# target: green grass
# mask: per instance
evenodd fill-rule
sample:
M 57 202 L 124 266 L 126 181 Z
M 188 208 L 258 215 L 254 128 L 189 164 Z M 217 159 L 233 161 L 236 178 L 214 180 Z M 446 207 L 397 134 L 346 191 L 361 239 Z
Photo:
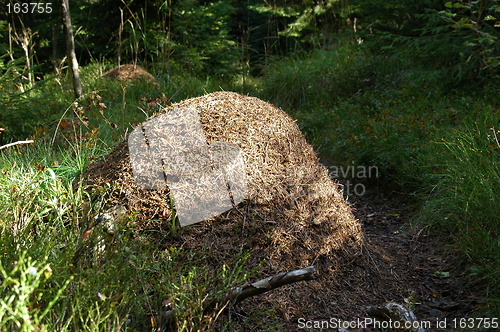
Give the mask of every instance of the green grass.
M 291 112 L 296 110 L 309 109 L 313 106 L 328 106 L 334 101 L 348 97 L 357 93 L 372 83 L 374 76 L 372 65 L 372 59 L 354 51 L 353 47 L 341 44 L 338 48 L 331 50 L 315 50 L 311 53 L 299 53 L 283 59 L 278 58 L 265 68 L 260 95 L 264 100 L 269 100 Z
M 2 255 L 0 266 L 0 330 L 37 331 L 150 331 L 165 325 L 164 315 L 170 308 L 174 313 L 168 324 L 173 330 L 188 331 L 213 326 L 219 312 L 203 313 L 202 303 L 207 295 L 219 296 L 249 278 L 251 271 L 245 271 L 246 254 L 234 257 L 218 271 L 204 269 L 204 252 L 190 252 L 181 248 L 170 248 L 160 251 L 157 238 L 142 233 L 134 227 L 133 216 L 119 224 L 119 230 L 113 238 L 96 226 L 90 236 L 82 237 L 83 232 L 93 223 L 94 217 L 105 209 L 107 188 L 88 190 L 80 186 L 73 187 L 73 181 L 89 162 L 107 149 L 97 138 L 90 137 L 69 144 L 69 148 L 58 148 L 48 140 L 31 145 L 13 147 L 0 152 L 0 251 Z M 97 249 L 103 242 L 105 246 L 104 250 Z
M 454 132 L 435 149 L 442 158 L 434 164 L 440 171 L 436 175 L 438 180 L 423 208 L 422 221 L 438 226 L 449 234 L 458 243 L 468 260 L 467 271 L 474 282 L 483 285 L 489 306 L 488 313 L 493 316 L 498 316 L 500 293 L 497 286 L 500 282 L 500 245 L 498 241 L 500 233 L 500 205 L 498 201 L 500 194 L 500 144 L 498 138 L 500 133 L 500 129 L 476 124 L 476 126 Z

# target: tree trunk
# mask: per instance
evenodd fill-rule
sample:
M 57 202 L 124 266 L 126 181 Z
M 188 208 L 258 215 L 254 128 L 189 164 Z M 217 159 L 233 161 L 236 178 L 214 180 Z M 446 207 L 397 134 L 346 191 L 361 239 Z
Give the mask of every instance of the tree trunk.
M 69 63 L 75 96 L 78 99 L 82 94 L 82 88 L 80 79 L 79 74 L 78 63 L 76 57 L 74 45 L 74 39 L 69 8 L 69 0 L 62 0 L 62 12 L 63 18 L 66 34 L 66 50 Z

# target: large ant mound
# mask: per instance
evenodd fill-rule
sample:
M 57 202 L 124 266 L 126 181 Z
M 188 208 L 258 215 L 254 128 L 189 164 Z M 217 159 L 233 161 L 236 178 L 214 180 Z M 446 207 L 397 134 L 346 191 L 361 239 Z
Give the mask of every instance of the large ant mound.
M 157 84 L 157 80 L 145 69 L 142 66 L 130 64 L 126 64 L 124 65 L 118 66 L 107 72 L 102 75 L 104 77 L 118 80 L 119 81 L 142 80 L 152 83 Z
M 239 146 L 247 177 L 248 192 L 244 201 L 226 212 L 197 224 L 180 229 L 178 236 L 167 237 L 165 247 L 177 246 L 203 253 L 207 270 L 217 270 L 224 262 L 242 251 L 251 251 L 248 267 L 253 268 L 264 260 L 256 278 L 315 265 L 317 270 L 317 280 L 295 284 L 261 295 L 259 301 L 252 299 L 245 302 L 262 305 L 276 305 L 286 319 L 301 317 L 331 317 L 340 310 L 334 303 L 339 301 L 337 277 L 363 250 L 363 238 L 361 228 L 339 191 L 338 185 L 329 178 L 326 168 L 321 165 L 313 149 L 307 142 L 294 120 L 280 109 L 259 99 L 228 92 L 218 92 L 191 99 L 165 107 L 163 114 L 179 109 L 188 108 L 198 110 L 203 132 L 207 142 L 229 142 Z M 169 189 L 150 190 L 141 188 L 134 179 L 127 141 L 123 141 L 115 149 L 98 161 L 90 165 L 83 176 L 88 184 L 96 186 L 105 186 L 107 182 L 116 188 L 111 195 L 112 205 L 124 205 L 131 214 L 135 214 L 137 227 L 142 230 L 153 229 L 169 233 L 172 215 Z

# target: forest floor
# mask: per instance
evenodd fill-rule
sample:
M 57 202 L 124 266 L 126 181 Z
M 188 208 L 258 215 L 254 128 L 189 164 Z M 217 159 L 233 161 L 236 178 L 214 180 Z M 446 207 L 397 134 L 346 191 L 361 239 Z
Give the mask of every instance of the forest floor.
M 406 329 L 382 328 L 365 324 L 369 320 L 376 321 L 380 324 L 389 321 L 376 308 L 390 302 L 400 304 L 407 310 L 402 313 L 414 312 L 417 324 L 424 328 L 411 331 L 461 331 L 460 323 L 468 322 L 463 319 L 477 316 L 481 305 L 485 304 L 481 296 L 481 285 L 472 281 L 470 270 L 456 248 L 456 244 L 450 243 L 450 239 L 442 235 L 438 235 L 427 226 L 413 222 L 415 210 L 406 194 L 394 192 L 383 194 L 384 189 L 365 186 L 366 193 L 360 196 L 352 195 L 347 200 L 355 216 L 361 222 L 366 242 L 366 248 L 361 256 L 338 271 L 332 289 L 335 297 L 327 300 L 334 317 L 325 317 L 320 308 L 325 304 L 318 302 L 318 308 L 309 308 L 308 317 L 299 318 L 293 315 L 281 323 L 284 331 L 334 331 L 349 332 L 402 331 Z M 263 304 L 256 298 L 243 307 L 236 306 L 236 312 L 245 316 L 247 308 Z M 476 324 L 472 330 L 477 331 L 482 330 Z M 338 324 L 349 324 L 347 329 L 339 328 L 347 325 Z M 299 298 L 308 294 L 302 292 Z M 319 328 L 313 324 L 323 324 Z M 392 322 L 398 319 L 391 318 Z
M 402 194 L 394 192 L 390 195 L 380 194 L 380 190 L 368 189 L 363 196 L 348 196 L 348 201 L 357 219 L 361 222 L 371 254 L 370 259 L 379 273 L 369 283 L 361 282 L 365 289 L 361 299 L 352 291 L 352 308 L 344 307 L 345 314 L 350 312 L 351 320 L 366 317 L 366 306 L 359 308 L 364 299 L 366 305 L 380 305 L 384 303 L 372 303 L 381 299 L 401 304 L 412 310 L 419 322 L 428 322 L 428 331 L 450 331 L 459 320 L 468 316 L 482 303 L 477 286 L 472 284 L 463 263 L 453 245 L 447 243 L 449 239 L 436 235 L 426 226 L 413 223 L 411 218 L 413 211 L 409 200 Z M 356 285 L 358 273 L 346 273 L 344 284 Z M 370 329 L 352 329 L 348 331 L 373 331 Z M 447 328 L 441 328 L 444 320 Z M 352 290 L 360 289 L 354 285 Z

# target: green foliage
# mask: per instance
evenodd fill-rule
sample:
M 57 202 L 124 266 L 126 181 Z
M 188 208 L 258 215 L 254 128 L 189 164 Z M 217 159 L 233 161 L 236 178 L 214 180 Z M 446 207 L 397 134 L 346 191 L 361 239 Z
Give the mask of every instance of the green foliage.
M 213 328 L 217 317 L 227 304 L 223 303 L 216 307 L 214 313 L 208 314 L 204 309 L 208 303 L 222 298 L 235 285 L 243 283 L 255 272 L 255 268 L 251 271 L 245 271 L 245 264 L 249 258 L 249 254 L 242 254 L 231 259 L 230 265 L 223 265 L 215 276 L 211 271 L 203 270 L 203 260 L 207 258 L 200 254 L 188 253 L 181 249 L 170 248 L 162 253 L 158 259 L 166 264 L 158 265 L 156 271 L 161 277 L 155 285 L 150 285 L 157 289 L 158 301 L 167 301 L 167 309 L 171 310 L 168 325 L 178 331 L 193 331 Z M 191 264 L 180 269 L 175 267 L 176 262 L 183 260 L 188 254 Z M 172 274 L 171 270 L 177 268 L 177 274 Z M 146 273 L 143 278 L 152 278 Z
M 349 12 L 349 6 L 348 1 L 341 0 L 313 1 L 286 1 L 262 2 L 257 2 L 249 6 L 251 10 L 269 15 L 273 23 L 272 29 L 277 31 L 278 35 L 289 39 L 287 47 L 293 49 L 298 45 L 305 48 L 327 46 L 333 41 L 331 35 L 342 31 L 347 28 L 346 18 Z M 283 49 L 287 53 L 288 49 Z
M 467 84 L 481 87 L 488 80 L 498 78 L 499 73 L 498 68 L 499 64 L 500 48 L 498 41 L 500 29 L 498 4 L 494 1 L 460 1 L 443 3 L 439 1 L 427 0 L 420 0 L 409 3 L 405 1 L 354 1 L 353 15 L 359 22 L 359 28 L 364 29 L 363 36 L 371 48 L 393 55 L 402 55 L 413 60 L 414 64 L 421 68 L 431 69 L 437 72 L 436 81 L 441 83 L 441 87 L 455 87 Z
M 75 34 L 76 51 L 80 65 L 86 65 L 94 61 L 110 60 L 114 62 L 127 63 L 162 64 L 165 70 L 174 65 L 197 76 L 204 75 L 228 79 L 245 70 L 257 73 L 269 55 L 285 54 L 300 49 L 309 49 L 313 46 L 330 45 L 335 42 L 334 33 L 347 31 L 350 25 L 345 21 L 350 8 L 346 0 L 310 1 L 281 1 L 267 2 L 260 0 L 237 2 L 231 0 L 187 1 L 158 0 L 143 2 L 135 0 L 117 2 L 110 0 L 93 1 L 85 0 L 74 0 L 70 8 Z M 16 31 L 24 27 L 32 31 L 34 38 L 30 46 L 33 50 L 34 59 L 40 67 L 40 74 L 47 74 L 53 66 L 58 66 L 65 53 L 64 31 L 61 24 L 54 26 L 52 22 L 60 22 L 60 6 L 55 4 L 51 14 L 17 15 L 0 14 L 0 19 L 10 22 Z M 22 55 L 21 49 L 17 48 L 14 53 L 15 59 Z
M 489 1 L 485 0 L 477 1 L 461 1 L 445 3 L 446 9 L 438 12 L 442 20 L 446 22 L 456 33 L 463 32 L 463 45 L 467 48 L 461 55 L 461 60 L 469 64 L 472 70 L 477 70 L 482 72 L 499 74 L 500 62 L 500 4 L 496 1 Z
M 174 55 L 174 61 L 186 69 L 197 74 L 204 73 L 210 76 L 220 76 L 226 74 L 233 74 L 230 72 L 232 64 L 237 63 L 238 52 L 235 41 L 230 36 L 228 22 L 232 9 L 231 1 L 225 0 L 207 2 L 203 1 L 191 1 L 181 2 L 174 8 L 171 32 L 172 51 Z
M 122 2 L 118 7 L 113 1 L 83 2 L 72 11 L 75 25 L 84 25 L 75 38 L 82 49 L 80 53 L 88 54 L 86 62 L 104 57 L 109 59 L 120 54 L 121 63 L 137 63 L 137 62 L 162 64 L 166 67 L 175 65 L 197 75 L 202 74 L 219 76 L 233 74 L 233 64 L 238 61 L 238 51 L 234 39 L 229 33 L 231 28 L 228 23 L 232 12 L 232 1 L 225 0 L 213 1 L 185 1 L 177 2 L 158 0 L 144 4 L 139 1 Z M 102 27 L 102 20 L 108 22 Z M 102 28 L 109 32 L 103 33 Z
M 382 42 L 382 46 L 387 46 L 387 40 L 384 40 L 388 33 L 403 36 L 414 36 L 418 34 L 414 31 L 426 23 L 420 19 L 418 15 L 423 14 L 426 10 L 440 8 L 442 2 L 439 0 L 418 0 L 414 1 L 400 0 L 389 1 L 377 0 L 350 0 L 351 10 L 350 17 L 357 20 L 357 29 L 372 34 L 376 40 Z M 369 37 L 367 34 L 362 37 Z M 382 40 L 379 38 L 381 33 Z
M 440 79 L 449 84 L 456 86 L 460 84 L 475 82 L 483 82 L 498 76 L 500 49 L 498 41 L 500 34 L 498 13 L 495 6 L 487 1 L 479 1 L 475 2 L 464 1 L 452 3 L 448 1 L 442 9 L 430 10 L 423 14 L 418 15 L 426 24 L 417 30 L 420 36 L 407 39 L 400 39 L 403 45 L 415 51 L 415 59 L 422 64 L 432 68 L 441 69 Z

